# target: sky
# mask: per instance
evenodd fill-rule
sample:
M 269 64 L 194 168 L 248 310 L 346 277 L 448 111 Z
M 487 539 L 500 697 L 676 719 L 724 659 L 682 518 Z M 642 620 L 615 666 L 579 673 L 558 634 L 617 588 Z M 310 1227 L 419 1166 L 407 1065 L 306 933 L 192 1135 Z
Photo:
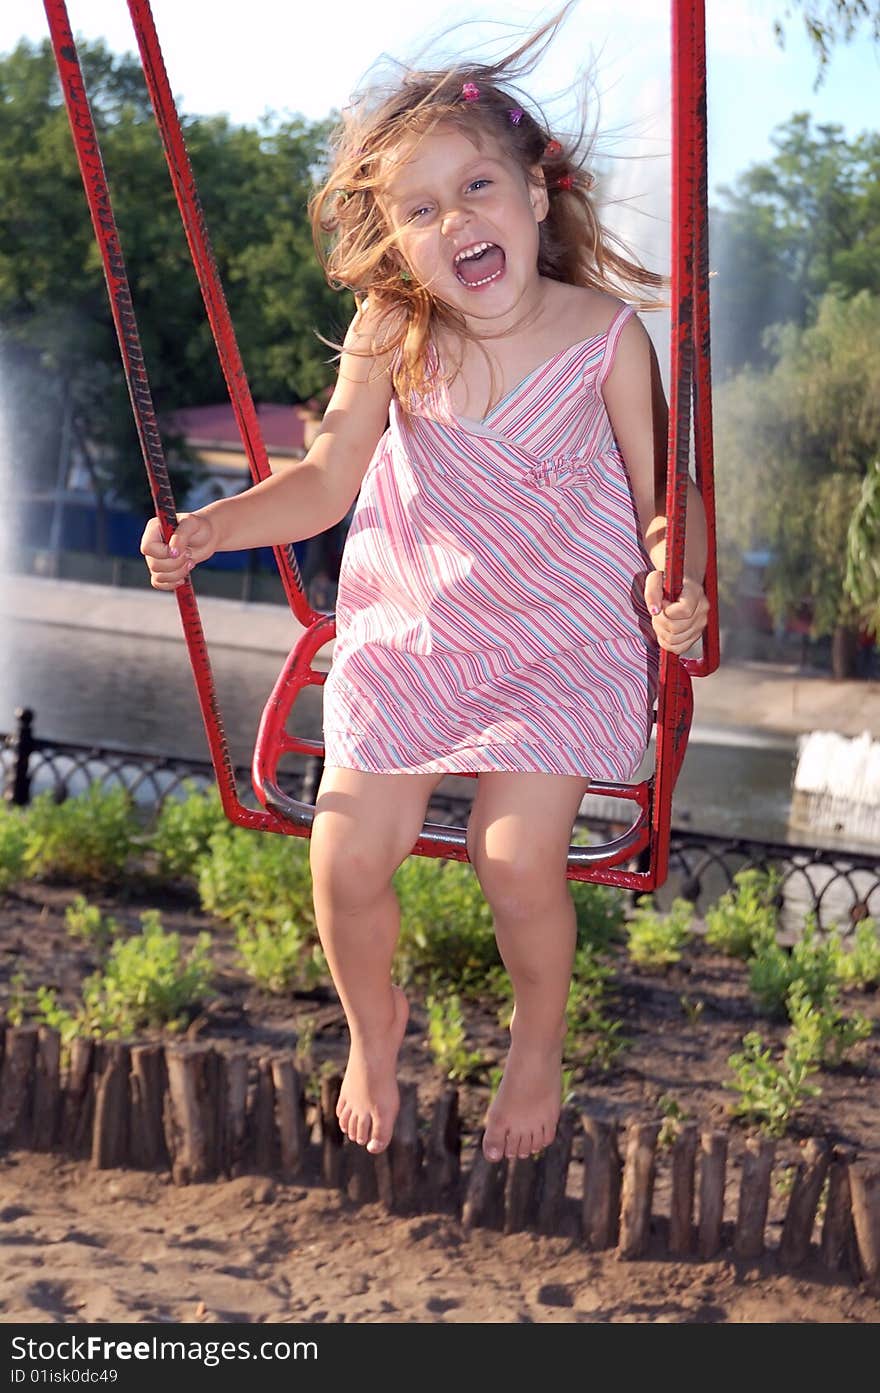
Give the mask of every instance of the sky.
M 226 111 L 235 122 L 254 124 L 267 110 L 298 112 L 314 120 L 342 104 L 380 54 L 411 60 L 427 40 L 459 27 L 442 52 L 465 53 L 509 21 L 530 28 L 557 6 L 481 0 L 475 5 L 432 0 L 338 1 L 306 6 L 278 0 L 153 0 L 153 10 L 172 87 L 183 110 L 194 115 Z M 851 136 L 876 124 L 880 55 L 866 32 L 852 44 L 836 46 L 824 85 L 815 93 L 816 62 L 797 16 L 788 21 L 785 50 L 775 43 L 771 21 L 784 14 L 786 0 L 707 0 L 710 188 L 731 181 L 743 167 L 772 155 L 771 132 L 797 110 L 811 110 L 818 120 L 838 122 Z M 542 68 L 530 82 L 540 100 L 571 88 L 578 65 L 595 60 L 604 148 L 623 164 L 637 154 L 642 175 L 646 164 L 664 162 L 668 148 L 668 0 L 579 0 Z M 102 37 L 115 52 L 135 49 L 126 0 L 67 0 L 73 32 L 89 38 Z M 22 36 L 36 41 L 48 34 L 42 0 L 12 0 L 0 6 L 0 52 L 9 52 Z

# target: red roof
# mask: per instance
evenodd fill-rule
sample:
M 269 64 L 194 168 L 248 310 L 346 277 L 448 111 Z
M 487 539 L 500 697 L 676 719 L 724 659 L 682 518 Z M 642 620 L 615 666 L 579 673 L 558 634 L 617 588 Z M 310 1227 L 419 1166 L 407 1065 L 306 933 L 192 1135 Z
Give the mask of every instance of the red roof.
M 228 403 L 186 408 L 168 414 L 169 427 L 179 433 L 192 445 L 242 448 L 240 435 L 236 423 L 232 405 Z M 261 403 L 256 408 L 258 421 L 267 450 L 303 451 L 305 447 L 305 419 L 312 419 L 312 412 L 300 405 Z

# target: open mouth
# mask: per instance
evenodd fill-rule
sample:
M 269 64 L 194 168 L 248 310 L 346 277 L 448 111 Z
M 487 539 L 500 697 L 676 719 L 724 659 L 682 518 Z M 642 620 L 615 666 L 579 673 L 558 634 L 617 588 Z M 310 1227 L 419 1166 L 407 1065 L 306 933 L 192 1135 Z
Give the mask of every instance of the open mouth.
M 456 276 L 460 283 L 470 288 L 479 288 L 499 278 L 504 272 L 506 259 L 503 250 L 496 244 L 488 242 L 480 242 L 463 249 L 454 258 L 453 265 Z

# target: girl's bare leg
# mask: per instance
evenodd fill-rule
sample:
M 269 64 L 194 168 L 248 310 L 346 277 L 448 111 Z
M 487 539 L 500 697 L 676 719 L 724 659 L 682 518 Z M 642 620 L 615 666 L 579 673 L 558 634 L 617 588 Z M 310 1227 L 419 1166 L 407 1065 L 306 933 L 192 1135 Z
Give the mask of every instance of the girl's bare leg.
M 488 1160 L 528 1156 L 550 1144 L 554 1138 L 561 1102 L 561 1068 L 566 1009 L 576 937 L 575 911 L 566 880 L 566 863 L 574 819 L 589 782 L 584 778 L 542 774 L 482 773 L 479 778 L 468 830 L 469 855 L 493 913 L 499 950 L 512 981 L 515 997 L 510 1049 L 501 1085 L 487 1115 L 483 1149 Z
M 408 1015 L 404 994 L 391 983 L 391 963 L 399 932 L 399 905 L 391 884 L 392 876 L 411 849 L 421 830 L 428 801 L 441 775 L 375 774 L 329 766 L 324 772 L 316 804 L 310 850 L 315 910 L 319 934 L 351 1033 L 351 1048 L 337 1111 L 342 1132 L 375 1154 L 385 1149 L 390 1141 L 399 1104 L 395 1066 Z

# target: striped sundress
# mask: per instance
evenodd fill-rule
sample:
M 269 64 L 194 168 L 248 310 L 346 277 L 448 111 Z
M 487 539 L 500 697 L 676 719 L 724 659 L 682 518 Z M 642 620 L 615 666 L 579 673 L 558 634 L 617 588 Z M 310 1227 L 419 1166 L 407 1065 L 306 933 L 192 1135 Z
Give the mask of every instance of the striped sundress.
M 564 349 L 537 367 L 478 422 L 454 415 L 443 380 L 412 412 L 392 400 L 390 423 L 366 471 L 344 549 L 338 587 L 335 652 L 324 690 L 325 764 L 381 773 L 543 772 L 611 779 L 630 779 L 642 760 L 650 734 L 657 673 L 657 650 L 642 593 L 649 562 L 641 541 L 630 484 L 600 390 L 610 369 L 621 329 L 633 311 L 623 304 L 607 330 Z

